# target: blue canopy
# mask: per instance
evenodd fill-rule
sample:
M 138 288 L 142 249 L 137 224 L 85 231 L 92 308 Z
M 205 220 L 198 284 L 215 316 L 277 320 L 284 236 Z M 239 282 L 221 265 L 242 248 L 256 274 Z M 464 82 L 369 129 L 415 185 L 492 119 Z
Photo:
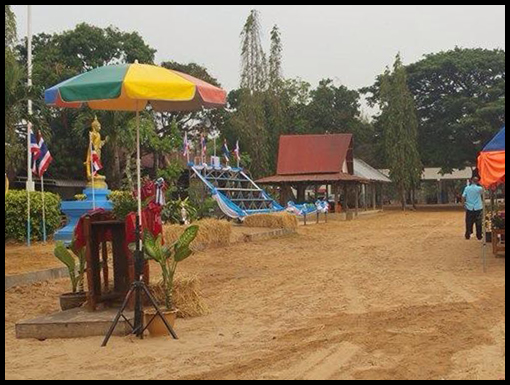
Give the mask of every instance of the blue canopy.
M 484 149 L 483 152 L 504 151 L 506 150 L 505 141 L 506 137 L 505 134 L 505 130 L 506 126 L 505 126 Z

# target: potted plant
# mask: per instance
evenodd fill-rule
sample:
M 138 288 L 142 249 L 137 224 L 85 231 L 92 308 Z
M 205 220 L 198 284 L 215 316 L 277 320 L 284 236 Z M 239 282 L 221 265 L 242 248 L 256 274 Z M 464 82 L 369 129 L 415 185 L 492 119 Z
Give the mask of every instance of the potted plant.
M 86 294 L 84 291 L 84 280 L 86 261 L 84 248 L 78 250 L 74 248 L 74 244 L 71 246 L 72 254 L 62 242 L 57 242 L 54 252 L 54 255 L 68 268 L 72 292 L 63 294 L 60 297 L 60 306 L 63 311 L 68 310 L 82 306 L 86 301 Z
M 166 309 L 163 313 L 170 325 L 174 327 L 177 316 L 177 310 L 173 301 L 174 278 L 179 263 L 191 256 L 194 252 L 190 249 L 190 245 L 196 237 L 199 229 L 198 226 L 189 226 L 174 244 L 169 245 L 165 245 L 162 236 L 154 237 L 150 232 L 146 232 L 144 238 L 144 246 L 146 254 L 146 259 L 156 261 L 161 268 L 162 272 L 165 301 L 164 305 Z M 146 322 L 153 320 L 147 328 L 152 336 L 164 335 L 168 332 L 163 322 L 158 318 L 154 319 L 154 313 L 146 312 Z

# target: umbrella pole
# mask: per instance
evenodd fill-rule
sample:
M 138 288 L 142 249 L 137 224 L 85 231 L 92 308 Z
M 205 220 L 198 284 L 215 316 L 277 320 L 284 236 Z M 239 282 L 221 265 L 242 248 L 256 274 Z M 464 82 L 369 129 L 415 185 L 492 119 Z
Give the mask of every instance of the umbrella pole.
M 142 223 L 142 201 L 141 194 L 142 190 L 141 181 L 141 152 L 140 129 L 140 113 L 137 107 L 136 117 L 137 135 L 136 133 L 137 156 L 137 193 L 138 215 L 140 222 L 140 226 Z M 140 246 L 142 246 L 142 243 L 140 239 Z

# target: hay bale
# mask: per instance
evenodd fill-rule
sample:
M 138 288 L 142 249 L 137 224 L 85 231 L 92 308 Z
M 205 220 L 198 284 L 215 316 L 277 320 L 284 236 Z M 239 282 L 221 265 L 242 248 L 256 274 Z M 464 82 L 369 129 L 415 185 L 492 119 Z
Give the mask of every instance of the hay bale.
M 200 281 L 196 275 L 179 275 L 175 277 L 174 283 L 173 298 L 175 307 L 178 309 L 178 318 L 190 318 L 202 316 L 208 314 L 209 310 L 202 297 Z M 165 305 L 165 292 L 162 280 L 157 283 L 151 285 L 151 291 L 159 305 Z
M 243 224 L 247 227 L 274 228 L 272 229 L 286 229 L 293 230 L 297 229 L 299 224 L 296 216 L 285 212 L 280 213 L 264 214 L 258 214 L 249 216 L 245 218 Z
M 199 225 L 199 230 L 198 235 L 191 245 L 191 249 L 194 251 L 200 251 L 212 247 L 224 247 L 230 245 L 232 233 L 232 227 L 229 222 L 215 219 L 204 219 L 193 223 L 193 225 Z M 186 227 L 178 225 L 165 225 L 163 229 L 163 234 L 165 242 L 171 244 L 177 241 L 184 231 Z

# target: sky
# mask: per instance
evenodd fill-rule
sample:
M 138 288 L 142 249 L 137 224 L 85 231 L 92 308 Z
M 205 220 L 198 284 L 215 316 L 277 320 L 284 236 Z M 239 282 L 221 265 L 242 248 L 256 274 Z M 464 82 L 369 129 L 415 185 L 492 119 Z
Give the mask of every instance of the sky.
M 467 48 L 506 48 L 506 9 L 504 5 L 33 5 L 33 30 L 34 34 L 61 32 L 83 22 L 102 27 L 113 25 L 124 31 L 138 31 L 151 47 L 157 49 L 157 61 L 195 62 L 206 66 L 228 91 L 239 85 L 240 59 L 240 31 L 251 9 L 260 10 L 264 44 L 268 49 L 270 29 L 276 24 L 280 27 L 284 46 L 284 75 L 289 78 L 299 77 L 315 86 L 322 78 L 330 78 L 350 88 L 358 88 L 372 84 L 387 65 L 391 65 L 397 53 L 401 52 L 406 63 L 416 62 L 425 54 L 451 49 L 457 46 Z M 12 5 L 18 20 L 19 36 L 26 36 L 26 5 Z

